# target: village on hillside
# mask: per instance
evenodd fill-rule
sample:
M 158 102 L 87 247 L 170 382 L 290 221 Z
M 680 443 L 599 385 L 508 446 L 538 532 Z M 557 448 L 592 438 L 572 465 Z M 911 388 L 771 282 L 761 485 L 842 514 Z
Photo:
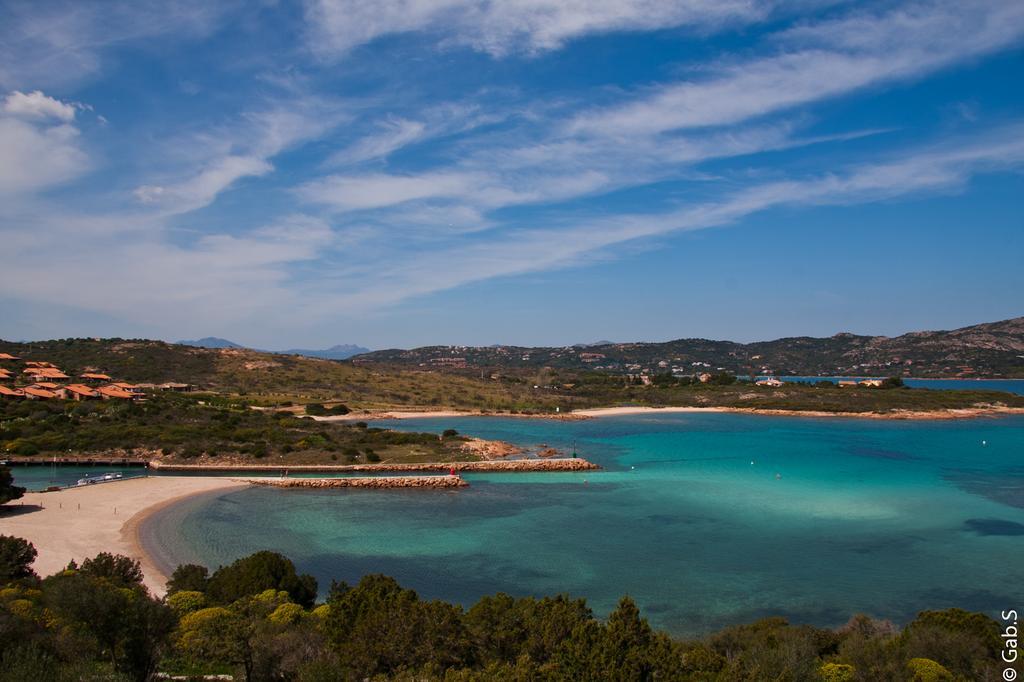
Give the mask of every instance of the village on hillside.
M 0 399 L 25 400 L 116 400 L 131 401 L 144 400 L 147 391 L 162 391 L 189 392 L 194 388 L 190 384 L 170 382 L 159 384 L 133 384 L 114 380 L 114 378 L 97 370 L 84 372 L 75 379 L 67 374 L 54 364 L 46 361 L 25 361 L 8 353 L 0 353 Z

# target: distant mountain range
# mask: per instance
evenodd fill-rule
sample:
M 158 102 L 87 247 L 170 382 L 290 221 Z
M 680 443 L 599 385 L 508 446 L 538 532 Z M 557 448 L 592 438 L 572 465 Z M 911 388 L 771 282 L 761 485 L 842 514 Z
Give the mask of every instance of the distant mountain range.
M 327 359 L 342 360 L 347 359 L 360 354 L 371 352 L 370 349 L 356 345 L 350 344 L 339 344 L 327 349 L 322 350 L 292 349 L 281 351 L 272 351 L 280 354 L 297 355 Z
M 205 348 L 217 349 L 224 348 L 244 348 L 244 346 L 235 343 L 226 339 L 215 337 L 206 337 L 196 340 L 181 340 L 176 342 L 177 344 Z
M 500 371 L 533 370 L 542 368 L 587 369 L 615 373 L 683 373 L 723 371 L 742 375 L 755 374 L 831 376 L 854 375 L 858 376 L 975 377 L 1024 377 L 1024 317 L 997 322 L 986 323 L 949 331 L 918 331 L 895 337 L 869 336 L 841 333 L 828 338 L 794 337 L 747 344 L 705 339 L 682 339 L 658 343 L 602 343 L 563 347 L 469 346 L 433 346 L 407 350 L 397 349 L 377 351 L 361 355 L 355 361 L 458 371 L 496 370 Z
M 258 349 L 251 349 L 274 354 L 291 355 L 297 355 L 336 360 L 343 360 L 364 353 L 371 352 L 366 348 L 351 344 L 340 344 L 324 350 L 296 349 L 291 349 L 276 351 L 270 351 Z M 246 347 L 226 339 L 215 337 L 205 337 L 197 340 L 186 340 L 178 341 L 177 344 L 214 349 L 222 349 L 229 348 L 241 349 Z

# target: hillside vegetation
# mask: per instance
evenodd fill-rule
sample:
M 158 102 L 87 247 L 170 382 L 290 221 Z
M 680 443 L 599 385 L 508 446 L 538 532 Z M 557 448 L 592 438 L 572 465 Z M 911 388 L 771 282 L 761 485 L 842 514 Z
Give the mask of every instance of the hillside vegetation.
M 0 456 L 26 456 L 73 453 L 77 456 L 119 452 L 174 462 L 201 463 L 208 461 L 282 465 L 422 462 L 437 462 L 478 459 L 461 447 L 466 440 L 458 435 L 400 432 L 369 427 L 364 423 L 343 424 L 319 422 L 282 412 L 256 411 L 236 402 L 205 396 L 158 394 L 143 402 L 0 401 Z
M 354 410 L 409 409 L 452 409 L 545 414 L 585 408 L 624 405 L 725 407 L 843 412 L 884 412 L 896 410 L 930 410 L 1000 405 L 1024 408 L 1024 397 L 996 391 L 946 391 L 915 389 L 888 390 L 791 384 L 775 389 L 756 387 L 745 381 L 735 382 L 729 373 L 716 371 L 714 381 L 704 384 L 687 376 L 675 377 L 663 368 L 651 374 L 651 385 L 643 385 L 638 378 L 607 371 L 555 367 L 523 368 L 504 370 L 414 368 L 404 365 L 323 360 L 298 356 L 273 355 L 244 349 L 206 349 L 145 340 L 119 340 L 69 339 L 28 344 L 0 343 L 0 350 L 31 360 L 50 360 L 73 376 L 87 370 L 100 370 L 122 381 L 157 383 L 171 381 L 194 384 L 199 390 L 236 398 L 250 405 L 302 410 L 302 404 L 342 402 Z
M 499 390 L 490 382 L 471 377 L 442 376 L 438 373 L 398 368 L 370 368 L 339 361 L 266 353 L 244 349 L 208 349 L 149 340 L 99 339 L 63 339 L 25 344 L 0 341 L 0 350 L 27 360 L 51 361 L 72 376 L 91 370 L 103 371 L 119 381 L 157 383 L 172 381 L 193 384 L 199 389 L 241 396 L 253 404 L 276 405 L 284 403 L 341 400 L 366 409 L 400 406 L 481 408 L 493 404 L 497 410 L 517 401 L 536 406 L 535 396 L 524 386 L 504 387 Z

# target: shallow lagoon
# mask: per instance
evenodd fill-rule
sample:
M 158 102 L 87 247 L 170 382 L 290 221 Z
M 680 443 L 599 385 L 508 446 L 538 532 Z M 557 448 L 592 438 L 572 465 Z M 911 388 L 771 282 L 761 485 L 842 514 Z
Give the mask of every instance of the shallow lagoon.
M 920 609 L 956 606 L 994 613 L 1024 600 L 1024 418 L 905 422 L 688 413 L 619 417 L 570 422 L 503 418 L 426 419 L 388 423 L 395 428 L 438 431 L 447 427 L 482 437 L 571 449 L 604 466 L 606 471 L 582 474 L 467 474 L 471 488 L 454 491 L 292 491 L 253 489 L 191 501 L 149 521 L 143 533 L 166 562 L 198 561 L 213 566 L 267 547 L 289 555 L 326 588 L 332 577 L 352 582 L 367 572 L 389 573 L 425 596 L 469 604 L 485 594 L 503 591 L 519 595 L 565 592 L 586 597 L 597 613 L 606 614 L 623 592 L 633 595 L 653 624 L 679 634 L 695 633 L 773 613 L 820 625 L 837 625 L 857 611 L 904 622 Z

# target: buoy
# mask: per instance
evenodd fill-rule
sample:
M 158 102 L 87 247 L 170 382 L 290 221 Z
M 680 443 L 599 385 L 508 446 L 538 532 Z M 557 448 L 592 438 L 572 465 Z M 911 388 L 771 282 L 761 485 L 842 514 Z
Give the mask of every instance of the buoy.
M 635 470 L 635 466 L 631 466 L 631 470 Z
M 755 461 L 753 460 L 751 460 L 750 464 L 753 466 L 755 463 Z
M 987 445 L 987 441 L 986 440 L 982 440 L 982 445 L 985 446 Z

